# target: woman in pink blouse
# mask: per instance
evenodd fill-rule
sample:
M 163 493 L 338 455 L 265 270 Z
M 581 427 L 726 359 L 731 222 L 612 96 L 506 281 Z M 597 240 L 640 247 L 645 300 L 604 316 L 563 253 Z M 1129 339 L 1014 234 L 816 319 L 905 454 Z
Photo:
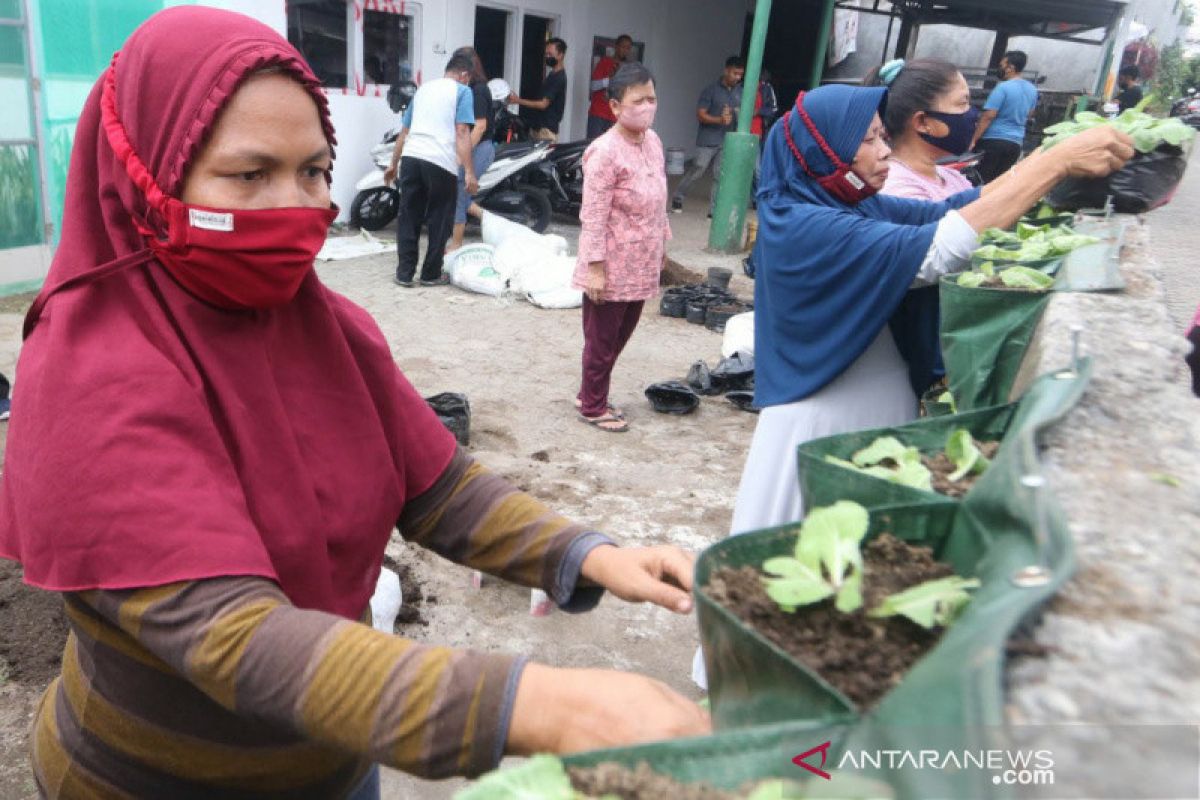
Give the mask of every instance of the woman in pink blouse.
M 581 420 L 607 432 L 617 433 L 629 430 L 623 414 L 608 402 L 611 373 L 616 361 L 638 323 L 645 300 L 656 295 L 670 231 L 667 219 L 667 185 L 664 153 L 660 138 L 651 130 L 657 107 L 654 78 L 642 64 L 624 64 L 609 83 L 609 101 L 618 122 L 589 146 L 584 156 L 584 194 L 580 216 L 582 228 L 573 285 L 585 292 L 582 315 L 584 335 L 581 387 L 576 399 Z
M 909 61 L 898 59 L 885 64 L 869 76 L 864 83 L 888 87 L 888 96 L 883 121 L 891 138 L 890 171 L 882 192 L 891 195 L 936 202 L 971 188 L 970 182 L 959 172 L 936 164 L 937 160 L 948 155 L 959 155 L 969 150 L 979 114 L 970 104 L 970 90 L 964 77 L 952 63 L 937 58 L 923 58 Z

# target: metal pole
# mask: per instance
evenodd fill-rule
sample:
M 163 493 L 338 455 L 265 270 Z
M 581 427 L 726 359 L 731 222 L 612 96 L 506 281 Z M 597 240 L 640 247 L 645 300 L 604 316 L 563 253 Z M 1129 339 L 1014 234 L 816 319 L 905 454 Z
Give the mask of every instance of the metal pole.
M 831 31 L 836 0 L 825 0 L 821 22 L 819 27 L 811 78 L 809 85 L 812 89 L 819 87 L 824 70 L 829 39 Z
M 742 98 L 737 131 L 726 134 L 723 146 L 721 171 L 709 239 L 709 250 L 735 254 L 741 250 L 746 214 L 754 172 L 757 163 L 759 143 L 758 137 L 749 132 L 755 108 L 759 80 L 771 10 L 772 0 L 757 0 L 745 75 L 743 81 Z

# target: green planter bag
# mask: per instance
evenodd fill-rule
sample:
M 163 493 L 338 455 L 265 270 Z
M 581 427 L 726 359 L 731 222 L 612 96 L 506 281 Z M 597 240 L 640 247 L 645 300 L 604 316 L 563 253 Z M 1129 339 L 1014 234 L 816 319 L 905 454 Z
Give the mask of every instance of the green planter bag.
M 798 447 L 798 472 L 805 508 L 823 507 L 842 499 L 852 500 L 870 509 L 898 505 L 957 505 L 960 499 L 882 479 L 829 462 L 827 456 L 845 460 L 881 437 L 890 436 L 929 455 L 942 451 L 951 432 L 960 428 L 968 429 L 977 441 L 995 441 L 1003 438 L 1016 411 L 1016 404 L 1012 404 L 957 414 L 926 418 L 900 426 L 859 431 L 811 440 Z
M 1026 351 L 1051 295 L 1047 292 L 1032 292 L 986 288 L 968 288 L 957 285 L 957 276 L 946 276 L 940 281 L 941 343 L 949 388 L 961 412 L 1006 404 Z
M 1035 381 L 1018 403 L 935 417 L 929 417 L 899 426 L 858 431 L 811 440 L 798 447 L 798 472 L 805 508 L 826 506 L 843 499 L 851 500 L 871 509 L 899 505 L 958 505 L 962 499 L 893 482 L 828 462 L 827 456 L 849 461 L 854 453 L 867 447 L 880 437 L 892 437 L 929 455 L 942 451 L 951 433 L 959 428 L 966 428 L 977 441 L 1004 440 L 1014 420 L 1025 416 L 1031 408 L 1042 416 L 1057 417 L 1075 405 L 1090 379 L 1091 360 L 1084 360 L 1065 392 L 1062 378 L 1055 374 L 1044 375 Z
M 1000 725 L 1003 721 L 1002 677 L 1004 644 L 1011 632 L 1057 590 L 1075 568 L 1072 543 L 1063 517 L 1041 476 L 1036 442 L 1039 433 L 1065 415 L 1084 392 L 1091 366 L 1085 359 L 1072 371 L 1044 377 L 1013 413 L 1003 447 L 967 497 L 955 505 L 894 506 L 872 509 L 870 537 L 885 529 L 907 542 L 929 546 L 937 559 L 950 565 L 957 575 L 982 581 L 960 618 L 944 632 L 939 642 L 881 699 L 870 716 L 874 724 L 947 726 Z M 791 554 L 798 526 L 794 525 L 733 537 L 708 548 L 698 560 L 695 579 L 698 618 L 715 725 L 720 729 L 808 719 L 836 725 L 861 718 L 860 710 L 809 667 L 798 662 L 702 591 L 717 568 L 750 565 L 758 569 L 767 558 Z

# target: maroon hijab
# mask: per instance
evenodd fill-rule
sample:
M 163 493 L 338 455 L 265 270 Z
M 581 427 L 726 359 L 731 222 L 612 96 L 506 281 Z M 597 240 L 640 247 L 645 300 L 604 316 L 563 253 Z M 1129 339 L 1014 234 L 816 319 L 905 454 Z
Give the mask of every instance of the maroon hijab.
M 63 234 L 45 287 L 27 317 L 0 489 L 0 555 L 23 562 L 26 582 L 51 590 L 120 589 L 221 576 L 254 575 L 275 580 L 295 604 L 357 618 L 372 593 L 383 549 L 406 500 L 430 488 L 454 455 L 454 440 L 398 370 L 381 333 L 366 312 L 329 290 L 310 272 L 292 303 L 262 312 L 217 309 L 188 294 L 147 252 L 133 220 L 147 216 L 147 204 L 114 154 L 101 128 L 100 80 L 93 89 L 78 124 L 67 186 Z M 154 15 L 131 36 L 115 64 L 119 115 L 135 150 L 166 194 L 178 197 L 186 171 L 240 80 L 262 67 L 279 66 L 310 90 L 332 147 L 333 131 L 319 83 L 297 52 L 273 30 L 241 14 L 200 7 L 175 7 Z

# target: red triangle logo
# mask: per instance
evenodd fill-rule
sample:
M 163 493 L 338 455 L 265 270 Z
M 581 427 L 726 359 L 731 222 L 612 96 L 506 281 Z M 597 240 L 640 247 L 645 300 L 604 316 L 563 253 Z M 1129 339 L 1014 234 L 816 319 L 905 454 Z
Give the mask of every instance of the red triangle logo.
M 806 762 L 806 759 L 819 752 L 820 754 L 820 767 L 824 767 L 827 760 L 828 752 L 832 742 L 828 741 L 803 753 L 793 758 L 792 762 L 796 765 L 826 780 L 831 780 L 831 775 L 820 768 L 813 766 Z

